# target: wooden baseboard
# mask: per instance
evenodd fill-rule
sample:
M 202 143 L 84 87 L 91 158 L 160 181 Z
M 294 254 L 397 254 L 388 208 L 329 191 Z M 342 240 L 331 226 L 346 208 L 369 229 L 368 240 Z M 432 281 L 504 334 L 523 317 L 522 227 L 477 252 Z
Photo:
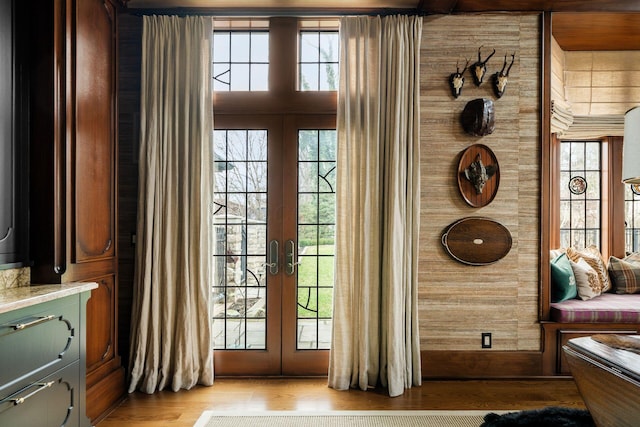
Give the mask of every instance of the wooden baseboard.
M 86 396 L 87 401 L 86 406 L 87 415 L 94 426 L 115 408 L 126 396 L 125 371 L 123 368 L 118 368 L 97 382 L 92 387 L 87 387 Z
M 426 379 L 442 379 L 446 378 L 469 379 L 515 378 L 538 377 L 542 376 L 542 352 L 528 351 L 423 351 L 421 353 L 422 377 Z

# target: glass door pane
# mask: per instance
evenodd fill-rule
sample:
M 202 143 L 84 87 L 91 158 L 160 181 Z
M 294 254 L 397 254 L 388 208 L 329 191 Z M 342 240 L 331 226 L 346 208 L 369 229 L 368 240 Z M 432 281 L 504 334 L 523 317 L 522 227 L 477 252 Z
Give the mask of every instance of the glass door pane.
M 282 367 L 284 375 L 327 375 L 332 326 L 333 291 L 335 250 L 336 156 L 337 135 L 335 129 L 335 116 L 310 115 L 289 117 L 285 122 L 284 163 L 289 166 L 283 172 L 283 198 L 284 214 L 283 237 L 285 241 L 285 261 L 287 265 L 283 279 L 282 328 Z
M 214 349 L 264 349 L 266 345 L 266 289 L 267 273 L 265 267 L 267 260 L 267 130 L 216 130 L 214 134 L 215 170 L 214 216 L 215 240 L 214 257 L 215 275 L 212 293 L 212 305 Z
M 214 270 L 211 301 L 215 375 L 279 375 L 281 371 L 281 317 L 282 279 L 279 242 L 282 234 L 282 163 L 279 157 L 282 150 L 282 120 L 280 116 L 247 117 L 227 115 L 218 115 L 215 122 L 216 128 L 213 137 L 215 169 L 214 184 Z
M 298 216 L 297 227 L 298 231 L 297 308 L 297 336 L 296 349 L 330 349 L 334 268 L 335 240 L 335 190 L 336 168 L 336 130 L 298 130 Z

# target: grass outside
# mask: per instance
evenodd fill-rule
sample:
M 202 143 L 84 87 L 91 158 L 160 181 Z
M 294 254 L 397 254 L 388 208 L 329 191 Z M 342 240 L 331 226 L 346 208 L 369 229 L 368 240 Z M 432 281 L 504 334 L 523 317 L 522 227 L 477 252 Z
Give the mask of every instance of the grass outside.
M 310 246 L 305 248 L 304 253 L 299 256 L 299 260 L 301 263 L 298 267 L 298 317 L 303 318 L 316 318 L 316 309 L 318 318 L 332 318 L 332 308 L 334 273 L 334 257 L 335 245 L 321 245 L 319 246 Z

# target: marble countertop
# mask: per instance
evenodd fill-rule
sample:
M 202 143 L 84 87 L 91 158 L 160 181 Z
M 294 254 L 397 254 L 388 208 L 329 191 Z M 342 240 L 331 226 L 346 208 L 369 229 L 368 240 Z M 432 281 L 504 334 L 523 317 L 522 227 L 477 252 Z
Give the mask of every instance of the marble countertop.
M 22 308 L 68 296 L 91 290 L 98 287 L 97 283 L 93 282 L 77 282 L 73 283 L 44 285 L 33 285 L 0 290 L 0 314 Z

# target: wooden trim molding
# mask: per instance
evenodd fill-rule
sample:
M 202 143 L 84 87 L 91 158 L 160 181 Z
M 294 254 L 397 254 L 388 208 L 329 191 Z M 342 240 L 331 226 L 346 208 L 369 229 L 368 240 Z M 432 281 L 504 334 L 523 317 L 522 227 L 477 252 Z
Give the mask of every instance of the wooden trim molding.
M 552 151 L 550 118 L 551 104 L 551 12 L 544 12 L 542 16 L 542 74 L 541 78 L 542 82 L 541 143 L 540 183 L 541 187 L 540 210 L 540 262 L 539 273 L 540 277 L 539 294 L 539 319 L 548 319 L 550 299 L 550 282 L 549 249 L 553 241 L 551 225 L 554 211 L 554 205 L 552 201 L 552 186 L 554 177 L 551 170 Z
M 424 350 L 421 353 L 422 377 L 426 379 L 445 379 L 462 378 L 469 379 L 538 377 L 542 375 L 542 352 L 532 351 L 451 351 Z
M 623 137 L 618 136 L 616 137 L 609 137 L 609 179 L 610 193 L 609 228 L 612 230 L 625 230 L 625 186 L 622 182 L 622 157 Z M 611 233 L 609 239 L 609 255 L 617 257 L 624 257 L 626 249 L 625 233 Z

